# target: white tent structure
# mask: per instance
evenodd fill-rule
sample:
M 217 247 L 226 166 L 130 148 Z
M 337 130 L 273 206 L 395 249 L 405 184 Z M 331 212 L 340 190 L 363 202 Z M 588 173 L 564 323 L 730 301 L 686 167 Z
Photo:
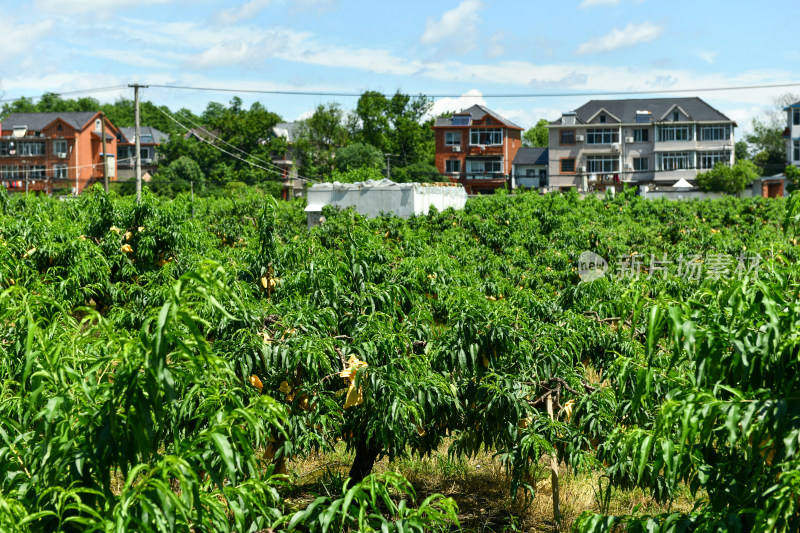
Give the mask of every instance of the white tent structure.
M 679 181 L 674 184 L 673 183 L 672 189 L 675 190 L 689 190 L 693 189 L 693 187 L 688 181 L 683 178 L 682 177 Z

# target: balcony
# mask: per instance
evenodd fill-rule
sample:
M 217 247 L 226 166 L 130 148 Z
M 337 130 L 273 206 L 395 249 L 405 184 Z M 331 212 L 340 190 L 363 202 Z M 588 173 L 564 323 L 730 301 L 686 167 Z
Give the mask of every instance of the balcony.
M 500 145 L 468 145 L 465 151 L 468 156 L 478 156 L 482 155 L 491 156 L 496 156 L 504 154 L 504 145 Z

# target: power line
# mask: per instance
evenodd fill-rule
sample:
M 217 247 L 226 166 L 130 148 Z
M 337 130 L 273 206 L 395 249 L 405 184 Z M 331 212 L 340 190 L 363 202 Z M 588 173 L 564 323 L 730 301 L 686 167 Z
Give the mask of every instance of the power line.
M 279 170 L 264 167 L 258 164 L 243 158 L 236 154 L 228 151 L 223 148 L 200 136 L 196 137 L 215 149 L 220 151 L 238 160 L 270 173 L 277 173 Z M 159 107 L 156 108 L 186 131 L 190 131 L 190 129 L 179 121 L 173 116 Z M 305 181 L 314 181 L 307 178 L 296 178 Z M 255 157 L 248 153 L 243 151 L 241 152 L 250 157 Z M 281 176 L 280 181 L 284 180 Z M 278 181 L 273 179 L 272 181 Z
M 800 87 L 800 82 L 789 83 L 714 87 L 679 89 L 658 89 L 615 91 L 569 92 L 535 93 L 492 93 L 477 95 L 475 97 L 490 98 L 541 98 L 564 97 L 608 96 L 619 95 L 660 94 L 691 93 L 778 88 Z M 150 87 L 184 90 L 192 90 L 210 92 L 226 92 L 302 96 L 359 97 L 365 93 L 345 92 L 290 91 L 278 90 L 241 89 L 204 87 L 198 87 L 160 84 L 151 84 Z M 434 98 L 451 98 L 468 97 L 470 95 L 449 93 L 420 93 L 419 96 Z
M 221 142 L 246 156 L 250 157 L 267 165 L 274 168 L 278 171 L 283 172 L 283 169 L 269 161 L 264 160 L 247 152 L 228 142 L 207 129 L 203 126 L 199 124 L 186 114 L 181 114 L 183 119 L 187 120 L 197 128 L 215 140 Z M 317 181 L 298 174 L 296 179 L 306 180 L 310 182 Z
M 26 99 L 34 100 L 44 98 L 42 97 L 52 95 L 60 97 L 67 95 L 89 94 L 94 93 L 125 89 L 126 85 L 116 85 L 118 86 L 113 86 L 80 90 L 60 92 L 58 93 L 46 93 L 41 95 L 29 97 L 22 97 L 6 99 L 0 99 L 0 103 L 3 103 L 19 101 Z
M 615 96 L 715 92 L 785 88 L 800 87 L 800 82 L 783 83 L 678 89 L 652 89 L 609 91 L 526 93 L 488 93 L 475 96 L 482 98 L 529 98 L 582 97 Z M 264 94 L 294 96 L 300 96 L 361 97 L 365 92 L 307 91 L 299 91 L 210 87 L 201 87 L 161 84 L 149 84 L 150 88 L 157 88 L 211 92 L 224 92 L 250 94 Z M 24 99 L 36 100 L 48 95 L 54 95 L 59 97 L 112 91 L 126 89 L 126 85 L 111 86 L 53 93 L 47 93 L 35 96 L 0 99 L 0 103 L 6 103 L 20 101 Z M 419 93 L 418 96 L 432 98 L 451 98 L 470 97 L 462 93 Z M 388 94 L 372 91 L 384 96 Z

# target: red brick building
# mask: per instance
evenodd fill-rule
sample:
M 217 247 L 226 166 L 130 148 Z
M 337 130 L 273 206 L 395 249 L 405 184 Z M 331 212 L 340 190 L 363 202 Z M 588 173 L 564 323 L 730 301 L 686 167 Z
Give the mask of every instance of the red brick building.
M 46 113 L 13 113 L 0 120 L 0 186 L 4 186 L 9 192 L 22 192 L 27 191 L 51 193 L 55 188 L 72 190 L 75 194 L 79 193 L 90 183 L 103 180 L 102 127 L 103 118 L 100 112 L 50 112 Z M 107 169 L 109 180 L 116 181 L 117 129 L 105 118 Z
M 475 105 L 450 117 L 438 117 L 433 127 L 435 134 L 435 164 L 440 173 L 447 176 L 451 182 L 462 183 L 468 194 L 493 193 L 496 189 L 506 187 L 511 188 L 510 178 L 514 159 L 521 145 L 522 128 L 507 119 L 480 105 Z

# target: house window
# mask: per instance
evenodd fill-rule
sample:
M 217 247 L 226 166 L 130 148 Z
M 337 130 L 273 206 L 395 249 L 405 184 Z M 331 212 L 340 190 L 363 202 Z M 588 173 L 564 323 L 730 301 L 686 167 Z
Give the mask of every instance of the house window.
M 560 171 L 562 174 L 571 173 L 575 173 L 575 158 L 564 158 L 560 160 Z
M 461 132 L 445 132 L 445 146 L 460 146 L 461 142 Z
M 6 156 L 10 155 L 9 152 L 9 145 L 10 143 L 6 141 L 7 142 L 0 142 L 0 156 Z
M 478 174 L 501 173 L 502 171 L 500 159 L 476 159 L 476 160 L 467 160 L 467 174 Z
M 677 122 L 678 120 L 679 122 L 679 112 L 675 111 L 674 113 L 673 111 L 673 121 Z
M 575 145 L 575 130 L 571 129 L 561 129 L 560 132 L 560 140 L 559 145 Z
M 728 165 L 730 161 L 730 154 L 725 152 L 719 151 L 721 152 L 705 152 L 699 153 L 699 167 L 702 169 L 712 169 L 718 161 Z
M 645 157 L 638 157 L 633 159 L 633 167 L 634 171 L 649 171 L 649 159 Z
M 470 130 L 470 145 L 503 145 L 503 133 L 502 128 L 474 128 Z
M 700 130 L 700 139 L 703 141 L 707 141 L 726 140 L 730 139 L 730 134 L 731 130 L 730 125 L 714 125 L 712 126 L 702 126 Z
M 452 119 L 452 126 L 469 126 L 471 123 L 472 117 L 468 114 L 464 115 L 454 115 Z
M 677 170 L 692 169 L 692 160 L 689 152 L 666 152 L 657 154 L 657 166 L 659 170 Z
M 610 144 L 619 142 L 619 132 L 615 129 L 588 129 L 586 136 L 586 144 Z
M 150 157 L 150 152 L 149 148 L 145 147 L 146 148 L 140 148 L 140 157 L 142 161 L 148 161 L 149 163 Z
M 18 179 L 20 176 L 19 167 L 15 165 L 5 165 L 0 167 L 0 179 Z
M 633 131 L 634 142 L 649 142 L 649 129 L 645 128 L 635 128 Z
M 100 132 L 102 128 L 102 123 L 101 119 L 96 119 L 95 124 L 95 131 Z
M 692 141 L 692 129 L 688 126 L 663 126 L 658 129 L 658 142 L 679 141 Z
M 20 148 L 20 152 L 22 156 L 40 156 L 45 154 L 45 142 L 28 142 L 26 143 L 21 143 Z
M 618 172 L 619 168 L 619 161 L 618 157 L 609 155 L 595 155 L 587 157 L 587 172 L 592 173 L 609 173 Z
M 797 161 L 800 160 L 800 139 L 796 139 L 798 140 L 793 140 L 793 161 Z
M 25 170 L 29 179 L 45 179 L 45 165 L 35 165 L 31 166 L 25 168 Z
M 793 112 L 793 124 L 796 125 L 800 125 L 800 109 L 794 109 Z
M 460 173 L 461 169 L 461 160 L 455 159 L 451 160 L 445 160 L 445 169 L 446 173 Z
M 602 114 L 599 117 L 599 122 L 602 123 L 606 123 L 606 115 Z
M 67 140 L 53 140 L 53 152 L 56 154 L 67 154 Z
M 53 166 L 53 175 L 55 179 L 68 179 L 67 170 L 67 165 L 61 164 L 57 164 Z

